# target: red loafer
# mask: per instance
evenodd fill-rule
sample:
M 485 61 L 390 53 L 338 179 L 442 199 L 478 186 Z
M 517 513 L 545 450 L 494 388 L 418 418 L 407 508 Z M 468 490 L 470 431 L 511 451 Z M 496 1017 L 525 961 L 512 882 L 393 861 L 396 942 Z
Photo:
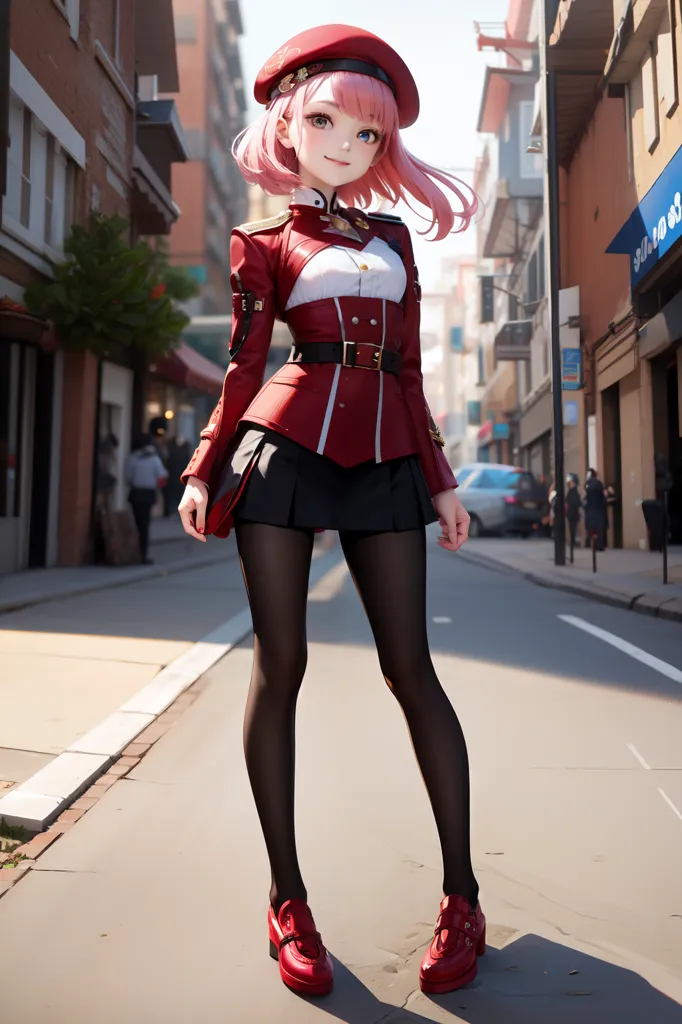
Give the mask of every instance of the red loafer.
M 459 989 L 473 980 L 478 972 L 477 957 L 485 954 L 486 942 L 486 921 L 479 905 L 473 910 L 465 898 L 457 895 L 448 895 L 442 901 L 433 939 L 422 961 L 420 972 L 420 987 L 423 992 L 441 994 Z
M 285 984 L 298 993 L 310 995 L 324 995 L 331 991 L 333 984 L 333 964 L 317 930 L 308 904 L 304 900 L 295 898 L 284 902 L 277 915 L 271 906 L 268 915 L 268 924 L 271 956 L 279 961 L 280 975 Z

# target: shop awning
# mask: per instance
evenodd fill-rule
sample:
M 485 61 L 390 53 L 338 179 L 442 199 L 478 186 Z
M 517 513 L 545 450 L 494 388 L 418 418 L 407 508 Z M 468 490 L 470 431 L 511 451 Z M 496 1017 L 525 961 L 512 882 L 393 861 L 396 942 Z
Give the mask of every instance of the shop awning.
M 223 368 L 205 357 L 185 343 L 181 342 L 169 355 L 157 361 L 150 369 L 158 375 L 181 387 L 194 389 L 217 397 L 221 394 L 225 373 Z

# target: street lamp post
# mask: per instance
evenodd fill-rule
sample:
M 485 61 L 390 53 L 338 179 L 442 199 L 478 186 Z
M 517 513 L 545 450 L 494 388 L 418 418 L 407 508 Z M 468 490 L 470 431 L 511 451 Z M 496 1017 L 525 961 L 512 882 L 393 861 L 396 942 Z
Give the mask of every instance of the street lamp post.
M 545 170 L 544 197 L 547 263 L 548 267 L 552 383 L 555 499 L 554 535 L 555 565 L 561 566 L 566 564 L 565 536 L 565 498 L 562 389 L 559 307 L 560 271 L 559 169 L 557 140 L 556 71 L 550 67 L 548 47 L 557 7 L 557 0 L 545 0 L 540 7 L 541 15 L 540 51 L 543 92 L 543 146 Z

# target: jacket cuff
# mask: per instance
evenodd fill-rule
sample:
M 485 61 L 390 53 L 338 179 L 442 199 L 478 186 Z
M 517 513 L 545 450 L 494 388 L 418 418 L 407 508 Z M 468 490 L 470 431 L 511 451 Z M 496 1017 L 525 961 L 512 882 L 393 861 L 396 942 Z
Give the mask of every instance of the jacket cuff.
M 431 497 L 444 491 L 456 488 L 458 484 L 455 476 L 440 446 L 433 442 L 433 459 L 429 460 L 429 465 L 423 467 L 425 478 Z
M 180 479 L 183 484 L 187 484 L 189 477 L 192 476 L 196 477 L 208 486 L 211 472 L 217 456 L 217 446 L 212 438 L 204 438 L 200 442 L 186 468 L 181 475 Z

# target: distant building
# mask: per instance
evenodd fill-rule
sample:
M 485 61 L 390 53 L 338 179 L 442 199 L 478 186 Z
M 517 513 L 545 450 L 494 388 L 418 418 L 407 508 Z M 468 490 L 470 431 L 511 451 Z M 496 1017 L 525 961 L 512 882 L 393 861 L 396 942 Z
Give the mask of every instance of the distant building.
M 539 72 L 537 5 L 531 0 L 510 0 L 508 19 L 503 26 L 480 26 L 479 47 L 495 51 L 497 63 L 487 68 L 477 129 L 485 136 L 485 148 L 476 168 L 475 187 L 484 202 L 485 216 L 478 226 L 478 274 L 488 279 L 488 308 L 480 314 L 477 400 L 481 402 L 478 460 L 522 464 L 539 476 L 551 473 L 552 407 L 550 389 L 548 336 L 546 324 L 546 295 L 543 211 L 543 159 L 531 147 L 537 105 Z
M 178 106 L 190 153 L 190 161 L 174 170 L 173 191 L 184 214 L 171 233 L 171 250 L 174 262 L 188 266 L 201 286 L 201 295 L 187 309 L 191 315 L 225 314 L 231 311 L 229 244 L 231 229 L 249 218 L 247 188 L 231 155 L 231 144 L 245 125 L 246 102 L 238 40 L 243 32 L 239 0 L 173 0 L 180 83 Z M 226 342 L 222 352 L 201 351 L 220 362 L 226 355 Z

